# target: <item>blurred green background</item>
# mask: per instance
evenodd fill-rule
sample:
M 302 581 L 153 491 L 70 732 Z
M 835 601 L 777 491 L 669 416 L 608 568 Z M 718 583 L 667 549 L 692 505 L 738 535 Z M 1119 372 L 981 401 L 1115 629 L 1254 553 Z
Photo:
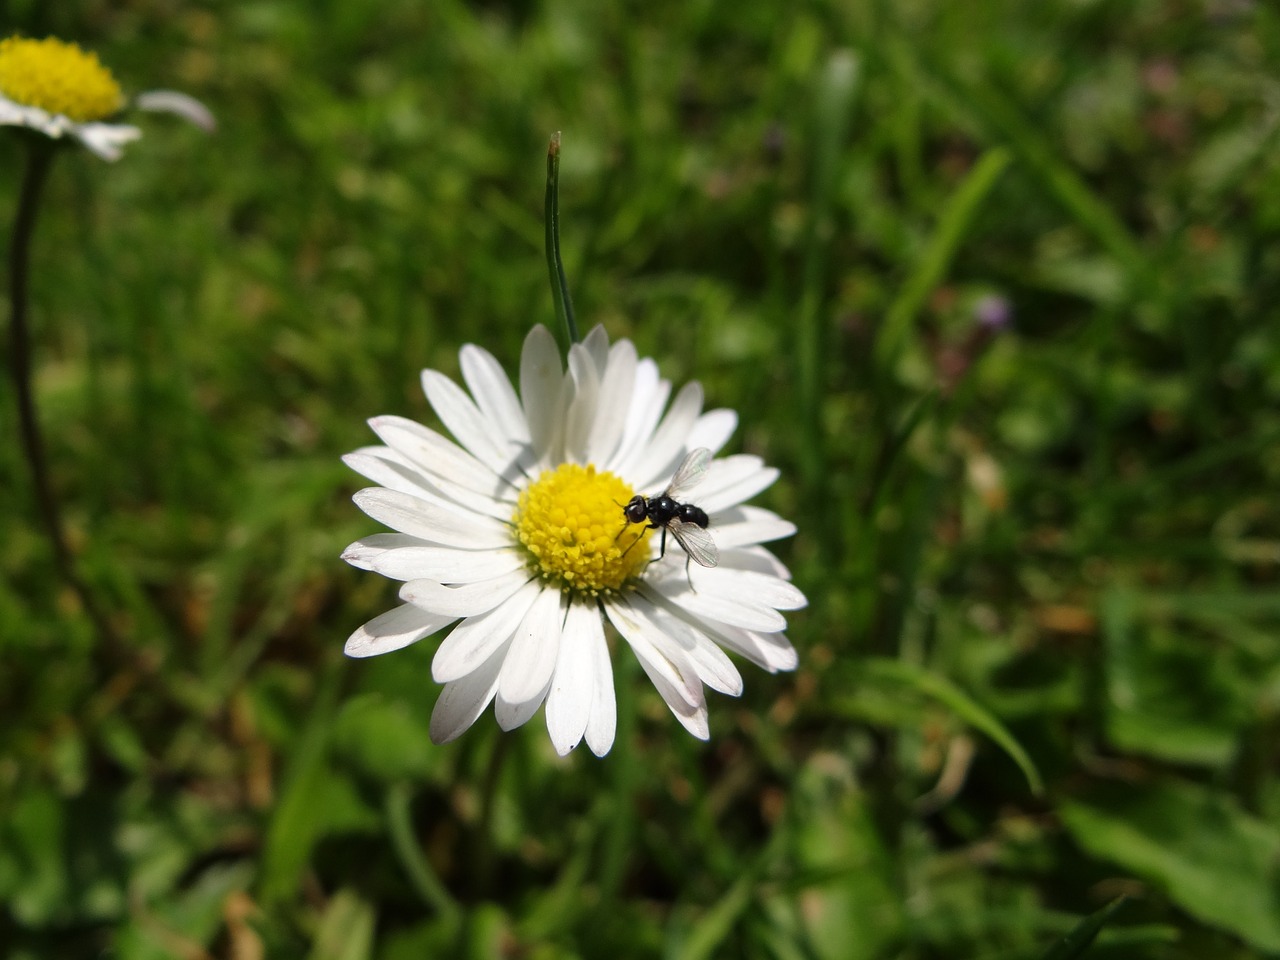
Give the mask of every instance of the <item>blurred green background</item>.
M 129 644 L 106 650 L 56 572 L 19 447 L 9 380 L 0 410 L 0 955 L 12 958 L 778 958 L 1032 958 L 1117 894 L 1130 895 L 1089 956 L 1157 959 L 1280 956 L 1280 332 L 1280 14 L 1247 0 L 620 1 L 266 0 L 245 4 L 7 0 L 0 32 L 62 36 L 96 50 L 130 92 L 172 86 L 205 100 L 222 123 L 215 137 L 157 115 L 117 165 L 70 151 L 54 165 L 33 250 L 37 388 L 56 483 L 83 573 Z M 344 661 L 340 647 L 352 629 L 393 603 L 395 585 L 338 561 L 345 544 L 378 528 L 347 500 L 360 483 L 337 457 L 374 440 L 363 420 L 387 412 L 433 422 L 416 377 L 424 365 L 455 374 L 461 344 L 482 343 L 512 371 L 529 325 L 554 321 L 541 240 L 545 148 L 561 129 L 563 246 L 580 323 L 633 339 L 676 382 L 701 379 L 711 405 L 737 408 L 743 425 L 731 445 L 780 465 L 784 478 L 758 501 L 797 521 L 801 532 L 778 550 L 812 605 L 789 619 L 802 666 L 791 676 L 749 672 L 743 700 L 713 699 L 709 745 L 681 731 L 624 650 L 616 650 L 621 728 L 611 755 L 555 757 L 540 718 L 505 736 L 488 714 L 454 745 L 428 743 L 433 640 L 373 661 Z M 11 222 L 22 162 L 18 140 L 0 129 L 0 224 Z

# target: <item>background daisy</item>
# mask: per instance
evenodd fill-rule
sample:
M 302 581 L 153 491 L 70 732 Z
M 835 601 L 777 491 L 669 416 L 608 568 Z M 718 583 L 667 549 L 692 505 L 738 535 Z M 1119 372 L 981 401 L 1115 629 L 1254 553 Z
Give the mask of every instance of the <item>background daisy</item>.
M 206 106 L 188 95 L 170 90 L 149 91 L 129 101 L 111 73 L 94 54 L 52 37 L 39 40 L 13 36 L 0 41 L 0 124 L 31 129 L 56 140 L 70 135 L 104 160 L 117 160 L 122 154 L 124 145 L 142 136 L 137 126 L 107 121 L 128 107 L 177 114 L 209 132 L 217 125 Z

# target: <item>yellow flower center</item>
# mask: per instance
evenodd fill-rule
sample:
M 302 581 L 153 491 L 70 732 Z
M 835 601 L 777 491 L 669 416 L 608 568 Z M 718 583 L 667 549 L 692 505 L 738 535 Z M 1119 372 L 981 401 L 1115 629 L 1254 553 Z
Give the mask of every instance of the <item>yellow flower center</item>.
M 38 40 L 10 37 L 0 41 L 0 94 L 21 105 L 38 107 L 51 114 L 60 114 L 78 122 L 102 120 L 118 112 L 124 104 L 122 92 L 112 75 L 99 61 L 95 54 L 86 52 L 76 45 L 51 38 Z
M 518 538 L 530 554 L 530 567 L 546 580 L 559 584 L 560 589 L 592 597 L 617 591 L 642 572 L 650 558 L 648 529 L 639 525 L 628 526 L 622 507 L 634 496 L 631 488 L 614 474 L 574 464 L 564 464 L 542 475 L 521 493 L 513 520 Z

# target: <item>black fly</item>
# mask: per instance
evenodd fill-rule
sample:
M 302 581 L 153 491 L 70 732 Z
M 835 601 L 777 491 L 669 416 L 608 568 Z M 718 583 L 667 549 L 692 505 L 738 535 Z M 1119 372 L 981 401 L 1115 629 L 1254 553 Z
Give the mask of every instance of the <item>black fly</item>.
M 710 521 L 705 511 L 695 505 L 676 501 L 679 494 L 697 484 L 704 477 L 711 459 L 711 451 L 706 448 L 698 448 L 688 453 L 680 464 L 666 489 L 659 495 L 649 498 L 639 495 L 634 496 L 622 509 L 628 525 L 648 522 L 648 529 L 662 529 L 662 535 L 659 560 L 665 555 L 666 534 L 669 530 L 690 559 L 707 568 L 718 565 L 719 556 L 717 547 L 707 529 Z M 631 549 L 641 537 L 637 537 L 627 549 Z

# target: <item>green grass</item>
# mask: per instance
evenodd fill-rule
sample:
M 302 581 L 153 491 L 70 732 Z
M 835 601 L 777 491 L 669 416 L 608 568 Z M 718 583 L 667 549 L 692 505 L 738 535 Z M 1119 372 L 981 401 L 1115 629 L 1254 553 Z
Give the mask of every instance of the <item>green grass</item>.
M 1279 17 L 1270 4 L 1227 0 L 598 3 L 594 0 L 180 4 L 9 1 L 4 28 L 77 40 L 98 51 L 130 91 L 172 86 L 202 98 L 222 123 L 214 138 L 157 115 L 118 165 L 70 151 L 55 163 L 33 250 L 37 388 L 55 478 L 82 571 L 129 641 L 125 654 L 105 652 L 56 572 L 18 445 L 11 389 L 0 399 L 0 956 L 288 957 L 397 960 L 430 957 L 1034 959 L 1119 893 L 1130 896 L 1087 955 L 1162 960 L 1280 955 L 1280 405 Z M 611 755 L 555 758 L 540 719 L 504 736 L 488 714 L 456 744 L 429 745 L 431 641 L 370 662 L 341 657 L 350 630 L 393 603 L 394 585 L 337 559 L 345 544 L 376 529 L 347 499 L 361 484 L 337 458 L 373 440 L 364 419 L 388 412 L 432 422 L 416 376 L 422 366 L 456 374 L 460 345 L 480 342 L 513 371 L 528 327 L 553 321 L 542 222 L 546 142 L 562 129 L 562 244 L 579 325 L 630 338 L 677 383 L 694 378 L 742 420 L 731 448 L 763 454 L 784 476 L 760 501 L 796 521 L 800 534 L 779 548 L 811 606 L 789 620 L 802 665 L 793 676 L 748 672 L 742 700 L 713 699 L 709 745 L 682 732 L 625 651 L 614 651 L 621 726 Z M 12 219 L 22 151 L 0 136 L 0 224 Z M 989 294 L 1012 305 L 1011 328 L 984 336 L 974 309 Z

